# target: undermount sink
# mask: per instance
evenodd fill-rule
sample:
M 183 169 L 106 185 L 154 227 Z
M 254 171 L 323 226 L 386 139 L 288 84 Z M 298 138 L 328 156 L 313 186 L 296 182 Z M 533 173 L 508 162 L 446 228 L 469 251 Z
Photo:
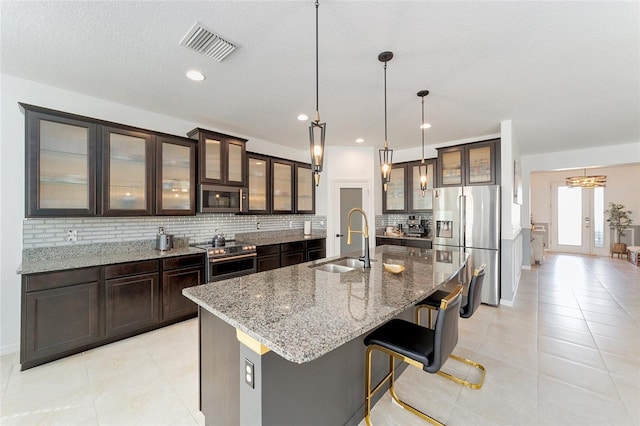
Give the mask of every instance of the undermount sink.
M 341 258 L 329 262 L 318 265 L 314 265 L 310 266 L 314 269 L 332 273 L 343 273 L 351 271 L 357 269 L 363 269 L 363 262 L 357 259 L 353 258 Z

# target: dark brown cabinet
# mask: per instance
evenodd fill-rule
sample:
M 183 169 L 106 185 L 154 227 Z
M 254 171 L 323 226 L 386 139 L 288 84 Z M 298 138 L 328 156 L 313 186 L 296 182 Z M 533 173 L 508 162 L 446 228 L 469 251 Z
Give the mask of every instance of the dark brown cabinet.
M 159 298 L 158 260 L 135 262 L 105 267 L 105 298 L 106 338 L 137 331 L 156 324 L 159 320 L 159 312 L 158 308 Z
M 99 268 L 85 268 L 71 271 L 28 275 L 22 277 L 22 316 L 20 361 L 24 369 L 76 352 L 78 349 L 97 342 L 100 338 Z
M 305 241 L 295 241 L 297 242 L 285 243 L 281 244 L 281 267 L 284 267 L 301 263 L 305 262 Z
M 101 126 L 102 134 L 102 177 L 100 187 L 102 191 L 102 214 L 106 216 L 140 216 L 153 214 L 154 200 L 154 161 L 155 155 L 154 136 L 148 133 L 121 128 Z
M 491 140 L 443 148 L 438 148 L 438 186 L 494 185 L 499 183 L 500 179 L 500 138 Z
M 167 136 L 156 136 L 156 143 L 156 215 L 195 215 L 195 196 L 196 192 L 195 177 L 196 144 L 191 141 L 180 138 Z
M 310 240 L 306 241 L 306 250 L 305 261 L 311 261 L 321 259 L 326 257 L 326 239 L 317 239 L 315 240 Z
M 414 161 L 407 164 L 408 172 L 407 192 L 409 204 L 408 209 L 409 213 L 419 213 L 432 211 L 433 207 L 433 189 L 435 186 L 435 181 L 437 166 L 437 159 L 425 159 L 425 163 L 427 180 L 427 188 L 423 195 L 420 186 L 420 169 L 421 161 Z
M 394 238 L 376 237 L 376 246 L 387 245 L 392 245 L 412 247 L 419 248 L 428 249 L 432 249 L 432 241 L 419 238 Z
M 236 137 L 200 128 L 197 128 L 188 133 L 188 137 L 199 140 L 198 151 L 199 158 L 198 177 L 198 183 L 206 183 L 237 186 L 245 186 L 246 139 Z
M 295 204 L 294 209 L 295 213 L 306 214 L 311 214 L 315 213 L 315 191 L 313 173 L 310 165 L 297 163 L 295 165 L 295 188 L 294 192 L 295 196 Z
M 184 288 L 200 285 L 204 282 L 204 255 L 190 255 L 163 260 L 162 289 L 162 320 L 164 321 L 178 318 L 195 316 L 197 313 L 197 305 L 182 294 Z
M 269 270 L 276 269 L 281 267 L 280 258 L 280 244 L 271 244 L 273 245 L 256 246 L 257 260 L 257 272 L 267 271 Z
M 84 121 L 68 114 L 53 114 L 44 109 L 21 104 L 25 112 L 26 162 L 25 200 L 26 204 L 25 213 L 26 217 L 77 216 L 92 216 L 96 214 L 96 163 L 98 134 L 96 124 Z
M 247 153 L 247 165 L 248 201 L 248 209 L 249 213 L 260 214 L 266 214 L 270 212 L 271 208 L 271 174 L 270 157 L 253 153 Z
M 390 181 L 388 182 L 386 192 L 383 187 L 383 195 L 382 199 L 383 203 L 383 213 L 387 214 L 394 213 L 407 213 L 408 209 L 407 182 L 407 163 L 398 163 L 392 165 L 390 177 Z
M 290 161 L 278 159 L 272 159 L 271 164 L 272 190 L 272 195 L 271 212 L 275 214 L 285 214 L 294 212 L 294 163 Z

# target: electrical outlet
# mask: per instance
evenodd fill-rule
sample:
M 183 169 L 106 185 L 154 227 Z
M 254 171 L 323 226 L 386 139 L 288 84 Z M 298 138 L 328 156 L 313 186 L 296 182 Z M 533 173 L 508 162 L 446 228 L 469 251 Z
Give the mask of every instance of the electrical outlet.
M 248 385 L 253 389 L 254 387 L 254 364 L 247 359 L 245 359 L 245 371 L 244 369 L 245 383 Z
M 256 229 L 259 229 L 257 230 L 261 229 L 261 225 L 260 222 L 257 222 L 256 225 Z
M 77 240 L 77 230 L 68 230 L 67 233 L 67 241 L 72 242 L 76 242 Z
M 289 228 L 292 228 L 293 224 L 293 221 L 289 221 Z

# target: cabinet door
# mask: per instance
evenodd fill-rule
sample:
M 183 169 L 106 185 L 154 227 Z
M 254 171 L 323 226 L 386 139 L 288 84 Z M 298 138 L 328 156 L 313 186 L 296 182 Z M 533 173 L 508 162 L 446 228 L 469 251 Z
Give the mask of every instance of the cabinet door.
M 67 352 L 99 341 L 99 281 L 75 285 L 26 293 L 23 300 L 23 334 L 21 348 L 21 358 L 22 368 L 29 368 L 29 362 L 48 357 L 52 359 Z
M 105 284 L 106 304 L 106 336 L 110 337 L 139 330 L 158 323 L 158 273 L 152 273 L 107 280 Z
M 305 251 L 298 251 L 296 252 L 283 252 L 281 255 L 281 267 L 284 267 L 301 263 L 305 261 Z
M 222 162 L 223 156 L 223 142 L 219 138 L 215 138 L 204 133 L 200 138 L 199 152 L 200 158 L 200 181 L 208 183 L 224 183 L 223 176 L 223 166 Z
M 163 295 L 162 310 L 163 314 L 162 319 L 165 321 L 177 318 L 196 315 L 197 311 L 197 305 L 182 294 L 182 289 L 202 284 L 203 282 L 203 266 L 194 267 L 172 270 L 163 272 L 163 285 L 162 283 Z
M 248 174 L 248 190 L 249 194 L 248 209 L 250 213 L 269 213 L 271 205 L 270 193 L 271 194 L 269 158 L 267 157 L 254 154 L 247 154 Z
M 465 147 L 465 162 L 467 166 L 465 185 L 489 185 L 497 183 L 497 164 L 496 145 L 495 141 L 484 142 L 471 144 Z
M 61 216 L 91 216 L 96 214 L 96 200 L 95 196 L 96 182 L 95 165 L 96 157 L 97 125 L 87 122 L 33 111 L 25 110 L 27 153 L 26 168 L 26 213 L 26 217 Z
M 464 181 L 463 171 L 464 173 L 463 162 L 463 147 L 453 147 L 444 149 L 438 150 L 439 172 L 439 186 L 462 186 Z
M 273 188 L 272 192 L 273 196 L 272 205 L 272 213 L 293 213 L 293 163 L 283 160 L 278 160 L 274 159 L 272 162 L 272 182 Z
M 411 188 L 410 192 L 410 199 L 409 212 L 423 212 L 432 211 L 432 202 L 436 164 L 436 160 L 431 159 L 429 160 L 425 160 L 427 180 L 427 190 L 423 193 L 420 187 L 420 162 L 414 162 L 409 164 L 409 173 L 410 179 L 408 183 L 408 187 Z
M 191 141 L 187 141 L 176 138 L 158 136 L 156 142 L 156 215 L 195 215 L 195 155 L 196 145 Z
M 152 215 L 154 189 L 153 180 L 154 155 L 153 136 L 145 133 L 123 129 L 108 127 L 103 127 L 102 172 L 102 190 L 103 214 L 113 216 Z
M 270 254 L 272 255 L 260 256 L 257 257 L 257 272 L 267 271 L 269 270 L 276 269 L 281 267 L 280 258 L 280 254 Z
M 407 213 L 407 206 L 406 185 L 407 165 L 405 164 L 401 165 L 395 164 L 392 166 L 390 180 L 387 186 L 387 191 L 383 191 L 383 213 Z
M 315 214 L 315 192 L 313 176 L 310 165 L 295 164 L 295 176 L 296 180 L 295 191 L 295 213 Z
M 245 154 L 245 142 L 229 140 L 226 146 L 226 157 L 227 161 L 226 174 L 226 184 L 242 186 L 244 183 Z

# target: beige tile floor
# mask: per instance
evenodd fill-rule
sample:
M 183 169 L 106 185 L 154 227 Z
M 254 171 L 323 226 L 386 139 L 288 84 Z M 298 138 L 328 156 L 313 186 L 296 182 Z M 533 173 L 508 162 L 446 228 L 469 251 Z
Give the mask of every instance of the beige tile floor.
M 483 389 L 471 390 L 434 375 L 410 367 L 398 381 L 398 393 L 409 402 L 450 425 L 640 425 L 640 269 L 621 259 L 550 254 L 543 264 L 523 272 L 516 303 L 513 307 L 494 308 L 482 305 L 472 319 L 460 320 L 460 340 L 455 352 L 484 364 L 488 371 Z M 204 417 L 198 412 L 197 321 L 191 320 L 25 371 L 20 373 L 17 354 L 3 356 L 0 363 L 1 399 L 0 424 L 8 425 L 203 425 Z M 392 402 L 387 393 L 374 408 L 371 418 L 376 425 L 421 425 L 425 424 Z M 443 369 L 473 378 L 474 372 L 450 360 Z

